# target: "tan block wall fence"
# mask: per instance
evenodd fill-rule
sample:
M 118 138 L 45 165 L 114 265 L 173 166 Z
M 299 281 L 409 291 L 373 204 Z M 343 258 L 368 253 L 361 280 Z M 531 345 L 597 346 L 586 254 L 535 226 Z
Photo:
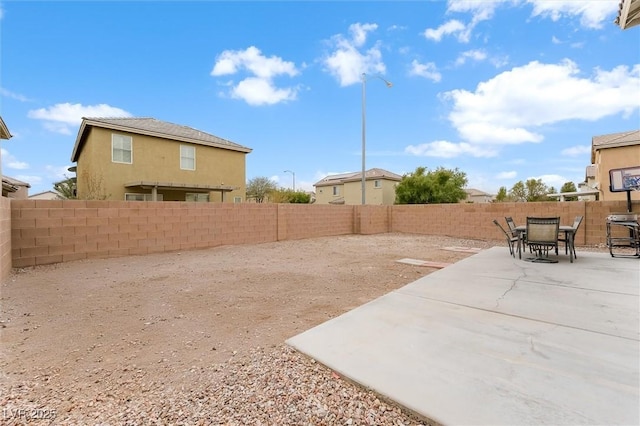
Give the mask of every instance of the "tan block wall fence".
M 4 281 L 9 275 L 12 265 L 12 248 L 11 209 L 10 199 L 2 196 L 0 196 L 0 281 Z
M 373 234 L 391 232 L 438 235 L 485 240 L 499 240 L 503 238 L 491 220 L 498 218 L 503 224 L 505 216 L 512 216 L 517 223 L 525 223 L 527 216 L 561 216 L 561 224 L 571 224 L 576 215 L 585 216 L 576 240 L 578 246 L 605 243 L 606 215 L 627 210 L 626 201 L 468 204 L 371 206 L 272 204 L 241 203 L 237 204 L 167 202 L 16 200 L 3 199 L 0 204 L 0 237 L 2 261 L 2 279 L 6 278 L 11 267 L 21 267 L 101 257 L 123 256 L 204 248 L 226 245 L 248 244 L 350 234 Z M 633 202 L 633 212 L 640 212 L 640 202 Z

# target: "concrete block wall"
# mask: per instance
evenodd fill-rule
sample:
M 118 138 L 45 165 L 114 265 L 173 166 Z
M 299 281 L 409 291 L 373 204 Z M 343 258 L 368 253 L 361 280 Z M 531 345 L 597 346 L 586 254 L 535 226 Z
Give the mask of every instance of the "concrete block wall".
M 0 281 L 4 281 L 10 274 L 12 266 L 12 259 L 11 216 L 11 199 L 0 196 Z
M 504 216 L 512 216 L 517 223 L 524 224 L 527 216 L 560 216 L 562 224 L 571 224 L 575 216 L 582 215 L 584 219 L 576 238 L 577 245 L 605 244 L 606 218 L 609 214 L 627 211 L 627 201 L 416 205 L 370 206 L 275 204 L 232 204 L 214 203 L 21 200 L 1 199 L 0 204 L 0 258 L 4 279 L 12 267 L 21 267 L 99 257 L 125 256 L 213 247 L 222 245 L 249 244 L 337 235 L 395 232 L 438 235 L 484 240 L 502 240 L 503 236 L 492 222 L 494 218 L 504 222 Z M 640 214 L 640 202 L 633 202 L 633 211 Z
M 364 205 L 354 206 L 358 219 L 356 225 L 359 229 L 358 234 L 367 235 L 391 232 L 390 231 L 391 225 L 391 217 L 393 206 L 375 205 L 377 206 Z

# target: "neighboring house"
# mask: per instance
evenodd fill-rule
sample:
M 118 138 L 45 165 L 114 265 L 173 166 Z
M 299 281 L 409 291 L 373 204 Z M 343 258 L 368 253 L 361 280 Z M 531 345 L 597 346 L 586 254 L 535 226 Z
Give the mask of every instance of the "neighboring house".
M 16 199 L 28 199 L 28 189 L 30 188 L 30 184 L 17 179 L 2 175 L 2 195 L 9 198 Z
M 49 190 L 31 195 L 28 197 L 29 199 L 42 200 L 59 200 L 64 199 L 64 198 L 60 196 L 61 195 L 53 191 Z
M 469 203 L 488 203 L 493 202 L 494 196 L 488 193 L 479 190 L 477 189 L 469 188 L 465 190 L 467 197 L 463 200 L 460 201 L 464 203 L 466 202 Z
M 595 136 L 592 138 L 591 165 L 586 168 L 586 187 L 581 184 L 581 190 L 589 191 L 594 189 L 599 191 L 598 199 L 602 201 L 621 200 L 627 200 L 627 192 L 611 192 L 609 187 L 610 185 L 610 170 L 628 167 L 640 167 L 640 130 L 633 130 L 625 132 Z M 640 191 L 632 191 L 631 196 L 633 200 L 640 200 Z
M 315 191 L 316 204 L 339 204 L 356 205 L 362 203 L 362 172 L 354 172 L 327 176 L 315 184 L 314 183 Z M 395 189 L 397 184 L 402 180 L 402 176 L 396 174 L 379 168 L 374 168 L 366 171 L 365 176 L 365 192 L 366 204 L 377 205 L 393 205 L 395 201 Z
M 0 117 L 0 140 L 7 140 L 11 138 L 12 136 L 9 131 L 9 130 L 1 116 Z M 0 175 L 1 173 L 1 156 L 0 158 Z M 3 195 L 4 193 L 4 181 L 3 183 Z
M 166 201 L 241 202 L 245 200 L 246 182 L 246 154 L 251 153 L 251 149 L 193 128 L 157 120 L 153 118 L 83 118 L 72 153 L 71 160 L 76 163 L 77 193 L 78 199 L 98 199 L 144 201 L 155 200 Z

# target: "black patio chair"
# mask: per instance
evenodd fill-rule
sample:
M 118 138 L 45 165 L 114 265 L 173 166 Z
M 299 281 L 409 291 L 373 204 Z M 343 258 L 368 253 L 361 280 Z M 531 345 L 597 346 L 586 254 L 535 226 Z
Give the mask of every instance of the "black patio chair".
M 515 257 L 515 250 L 514 245 L 518 242 L 519 238 L 517 235 L 515 236 L 506 231 L 498 221 L 494 219 L 493 222 L 501 231 L 504 236 L 505 237 L 512 257 Z
M 543 261 L 548 260 L 549 250 L 554 249 L 556 256 L 558 253 L 558 238 L 560 217 L 527 217 L 526 229 L 527 237 L 527 243 L 529 247 L 536 255 L 536 261 Z
M 568 254 L 568 248 L 570 245 L 573 249 L 573 258 L 577 258 L 575 250 L 575 236 L 581 223 L 583 219 L 583 216 L 575 216 L 574 222 L 572 226 L 573 230 L 572 235 L 565 233 L 561 233 L 558 239 L 559 242 L 565 242 L 565 254 Z M 568 241 L 569 237 L 573 240 Z

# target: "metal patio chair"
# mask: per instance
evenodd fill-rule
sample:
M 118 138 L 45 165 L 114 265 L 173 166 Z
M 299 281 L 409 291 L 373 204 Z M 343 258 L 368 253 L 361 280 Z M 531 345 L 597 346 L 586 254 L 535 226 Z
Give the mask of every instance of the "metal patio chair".
M 498 221 L 494 219 L 493 222 L 501 231 L 506 239 L 508 247 L 509 247 L 510 253 L 514 258 L 515 256 L 515 249 L 514 244 L 518 243 L 519 237 L 512 234 L 506 231 Z
M 573 258 L 577 258 L 575 250 L 575 236 L 581 223 L 583 219 L 583 216 L 576 216 L 572 226 L 573 230 L 572 235 L 565 233 L 561 233 L 558 239 L 559 242 L 565 242 L 565 254 L 568 254 L 568 247 L 573 247 Z M 567 241 L 569 237 L 573 240 Z
M 549 251 L 553 249 L 556 255 L 558 254 L 558 238 L 560 219 L 559 217 L 527 217 L 526 229 L 527 237 L 527 243 L 529 247 L 536 255 L 535 261 L 550 261 L 548 257 Z

